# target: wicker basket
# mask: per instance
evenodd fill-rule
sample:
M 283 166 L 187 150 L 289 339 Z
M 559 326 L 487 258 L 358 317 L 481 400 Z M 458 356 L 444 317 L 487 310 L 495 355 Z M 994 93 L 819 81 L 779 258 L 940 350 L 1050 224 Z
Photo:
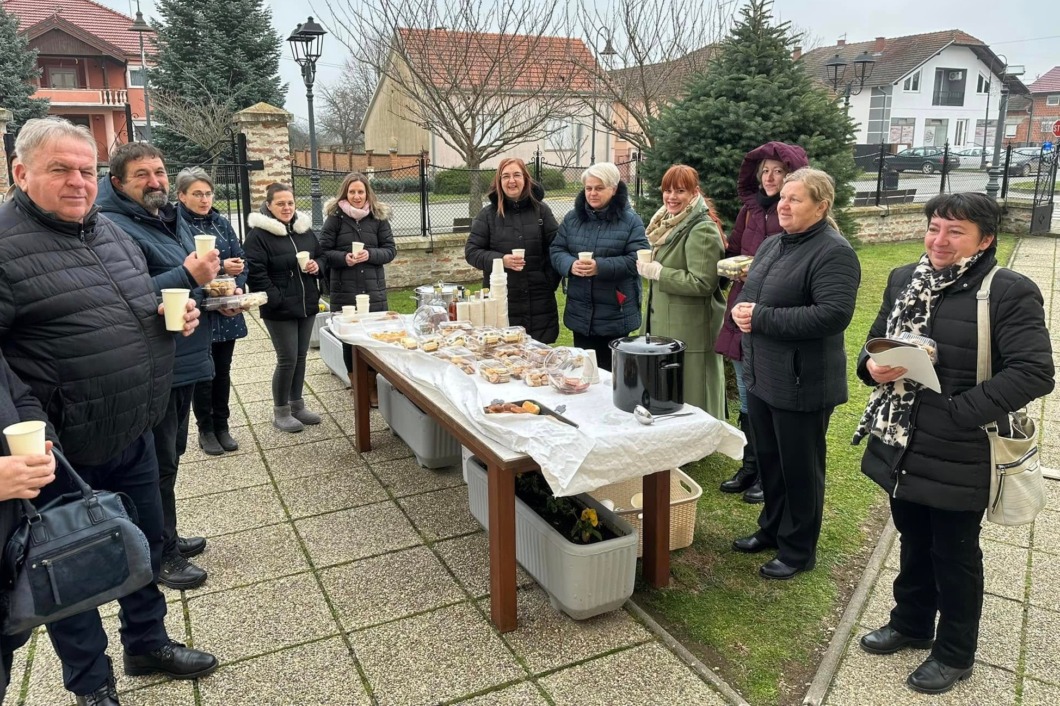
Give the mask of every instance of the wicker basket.
M 679 469 L 672 469 L 670 477 L 670 495 L 671 501 L 670 524 L 670 551 L 691 545 L 694 537 L 697 503 L 702 493 L 702 488 L 691 478 Z M 631 501 L 635 495 L 642 493 L 642 479 L 640 477 L 596 489 L 589 494 L 599 501 L 608 500 L 614 504 L 614 512 L 633 526 L 638 534 L 638 547 L 637 556 L 641 557 L 643 550 L 642 509 L 634 507 Z

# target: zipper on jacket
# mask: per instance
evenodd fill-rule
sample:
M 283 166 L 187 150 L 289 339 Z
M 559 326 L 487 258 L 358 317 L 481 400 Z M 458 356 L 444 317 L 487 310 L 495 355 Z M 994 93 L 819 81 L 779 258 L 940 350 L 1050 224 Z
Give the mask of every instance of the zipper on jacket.
M 891 497 L 897 498 L 897 493 L 902 472 L 898 469 L 901 463 L 908 451 L 914 433 L 916 429 L 916 420 L 920 403 L 920 397 L 917 395 L 910 417 L 910 425 L 908 433 L 908 437 L 909 443 L 904 447 L 892 466 L 892 475 L 894 479 L 894 490 Z
M 305 299 L 306 293 L 301 271 L 297 271 L 296 277 L 297 277 L 302 294 L 301 298 L 304 316 L 308 318 L 309 314 L 306 305 Z M 292 232 L 288 231 L 288 236 L 296 255 L 296 261 L 297 259 L 297 244 L 295 244 Z

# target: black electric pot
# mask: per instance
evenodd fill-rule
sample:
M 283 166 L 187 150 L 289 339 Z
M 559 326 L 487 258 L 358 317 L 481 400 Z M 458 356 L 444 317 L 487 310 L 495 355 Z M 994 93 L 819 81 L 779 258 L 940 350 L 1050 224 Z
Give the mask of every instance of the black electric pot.
M 683 406 L 683 361 L 686 345 L 678 340 L 661 336 L 645 335 L 633 337 L 625 337 L 611 341 L 612 357 L 613 404 L 618 408 L 631 413 L 637 405 L 642 405 L 655 415 L 675 411 Z

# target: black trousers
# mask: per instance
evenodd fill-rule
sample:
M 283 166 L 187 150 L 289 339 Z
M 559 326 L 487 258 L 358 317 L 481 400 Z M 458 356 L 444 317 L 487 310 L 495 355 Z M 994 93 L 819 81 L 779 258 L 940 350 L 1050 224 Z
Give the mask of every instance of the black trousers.
M 573 343 L 575 347 L 581 348 L 587 350 L 594 350 L 596 353 L 597 363 L 599 368 L 610 372 L 612 371 L 612 351 L 609 345 L 611 341 L 618 337 L 609 336 L 587 335 L 573 332 Z
M 175 500 L 175 486 L 180 458 L 186 450 L 191 404 L 195 386 L 194 384 L 171 388 L 166 414 L 153 430 L 155 451 L 157 459 L 161 500 L 164 521 L 163 532 L 163 557 L 170 557 L 176 553 L 177 527 Z
M 984 593 L 983 557 L 979 542 L 981 523 L 985 511 L 947 511 L 891 497 L 890 503 L 893 520 L 900 534 L 900 569 L 892 587 L 896 605 L 891 611 L 890 626 L 905 635 L 925 639 L 936 637 L 931 656 L 948 666 L 958 669 L 970 668 L 974 662 Z M 937 630 L 934 624 L 938 614 Z
M 161 559 L 163 519 L 155 445 L 152 432 L 147 431 L 114 459 L 95 466 L 77 465 L 76 470 L 92 488 L 126 493 L 137 509 L 137 524 L 148 540 L 153 573 L 157 579 Z M 97 610 L 91 610 L 48 625 L 48 633 L 57 654 L 62 662 L 65 688 L 76 694 L 87 694 L 99 688 L 107 680 L 109 667 L 105 654 L 108 642 Z M 154 581 L 120 600 L 121 641 L 126 652 L 133 654 L 146 654 L 166 644 L 168 640 L 164 619 L 167 610 L 165 600 Z M 57 480 L 43 489 L 36 503 L 39 505 L 75 488 L 64 476 L 60 475 Z
M 272 381 L 273 403 L 277 406 L 287 406 L 292 399 L 302 399 L 305 373 L 306 359 L 315 319 L 313 316 L 290 320 L 263 320 L 275 349 L 277 362 Z
M 193 407 L 199 432 L 208 432 L 227 431 L 230 414 L 229 404 L 231 385 L 231 366 L 236 340 L 212 343 L 212 356 L 214 363 L 215 375 L 212 381 L 204 381 L 194 384 Z
M 765 501 L 759 519 L 758 538 L 778 546 L 777 558 L 792 567 L 809 568 L 814 565 L 823 516 L 825 480 L 826 436 L 832 408 L 809 412 L 793 412 L 774 408 L 748 390 L 748 411 Z

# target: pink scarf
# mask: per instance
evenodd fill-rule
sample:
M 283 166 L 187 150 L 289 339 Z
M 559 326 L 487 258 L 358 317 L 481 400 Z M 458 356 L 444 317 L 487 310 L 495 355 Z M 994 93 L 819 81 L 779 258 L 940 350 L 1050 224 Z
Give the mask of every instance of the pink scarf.
M 345 214 L 356 221 L 359 221 L 371 214 L 370 206 L 366 203 L 364 210 L 355 207 L 346 200 L 344 199 L 338 202 L 338 205 Z

